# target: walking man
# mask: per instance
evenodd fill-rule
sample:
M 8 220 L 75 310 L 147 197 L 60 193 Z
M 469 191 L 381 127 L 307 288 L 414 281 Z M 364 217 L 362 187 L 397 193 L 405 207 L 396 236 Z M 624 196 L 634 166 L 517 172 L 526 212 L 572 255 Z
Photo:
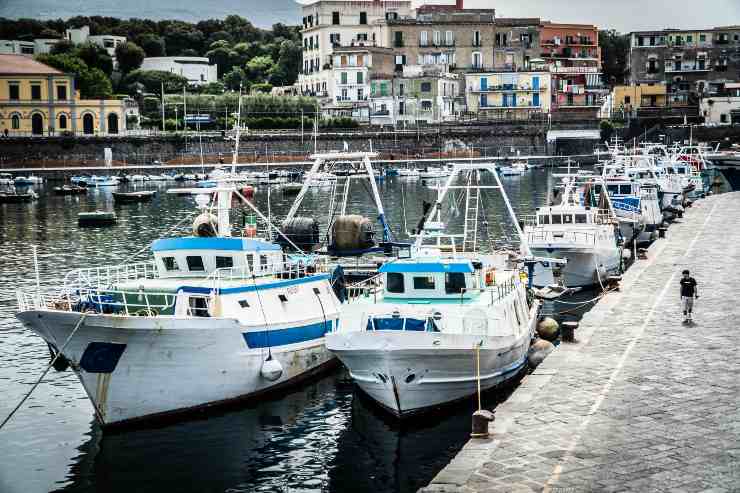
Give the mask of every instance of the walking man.
M 680 290 L 681 302 L 684 319 L 684 323 L 688 323 L 692 322 L 692 312 L 694 299 L 698 298 L 697 283 L 695 279 L 690 276 L 689 270 L 683 270 L 680 282 Z

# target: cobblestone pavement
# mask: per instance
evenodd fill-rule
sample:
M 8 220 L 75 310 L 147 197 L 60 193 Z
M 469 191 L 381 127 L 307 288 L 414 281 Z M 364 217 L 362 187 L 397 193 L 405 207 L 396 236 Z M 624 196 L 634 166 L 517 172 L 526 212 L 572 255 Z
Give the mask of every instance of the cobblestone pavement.
M 650 247 L 647 260 L 638 261 L 625 275 L 621 292 L 609 294 L 582 319 L 575 344 L 562 344 L 521 385 L 508 400 L 497 408 L 491 439 L 471 440 L 423 492 L 525 492 L 530 491 L 575 492 L 597 491 L 684 492 L 740 492 L 740 343 L 740 192 L 712 197 L 696 202 L 681 221 L 671 226 L 665 240 L 659 240 Z M 678 282 L 683 268 L 689 268 L 699 284 L 693 326 L 682 325 Z

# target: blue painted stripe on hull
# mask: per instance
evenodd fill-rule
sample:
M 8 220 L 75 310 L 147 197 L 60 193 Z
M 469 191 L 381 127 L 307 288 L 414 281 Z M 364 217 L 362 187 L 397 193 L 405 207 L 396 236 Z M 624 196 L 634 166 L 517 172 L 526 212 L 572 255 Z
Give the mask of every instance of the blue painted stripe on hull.
M 230 294 L 243 293 L 278 288 L 283 288 L 295 285 L 326 280 L 330 279 L 328 274 L 321 274 L 307 277 L 254 285 L 255 284 L 241 287 L 219 289 L 217 294 L 225 295 Z M 177 291 L 181 291 L 185 293 L 200 294 L 209 294 L 213 291 L 209 288 L 186 286 L 180 286 Z
M 304 342 L 317 339 L 324 337 L 326 333 L 332 330 L 332 320 L 298 327 L 262 331 L 248 332 L 242 334 L 249 348 L 261 348 L 274 347 Z

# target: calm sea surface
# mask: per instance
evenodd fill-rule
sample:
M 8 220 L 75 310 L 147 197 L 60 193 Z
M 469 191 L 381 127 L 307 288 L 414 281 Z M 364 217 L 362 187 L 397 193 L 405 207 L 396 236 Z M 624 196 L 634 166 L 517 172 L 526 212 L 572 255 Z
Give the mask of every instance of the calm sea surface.
M 0 435 L 0 493 L 27 493 L 53 491 L 99 492 L 246 492 L 250 491 L 411 492 L 426 484 L 468 440 L 472 403 L 459 406 L 443 416 L 434 416 L 399 428 L 358 395 L 342 369 L 281 398 L 170 425 L 104 435 L 95 422 L 92 407 L 74 373 L 52 371 Z M 4 418 L 49 363 L 47 344 L 16 322 L 15 289 L 32 289 L 35 283 L 32 245 L 37 245 L 41 282 L 45 286 L 60 279 L 69 269 L 119 263 L 163 234 L 194 211 L 194 199 L 159 193 L 152 203 L 114 206 L 110 189 L 95 189 L 80 197 L 59 197 L 51 194 L 52 183 L 36 187 L 41 199 L 31 204 L 0 204 L 0 419 Z M 410 230 L 419 218 L 422 200 L 433 200 L 437 193 L 421 181 L 408 182 L 394 177 L 380 184 L 380 190 L 394 233 L 404 239 L 404 209 Z M 523 177 L 503 179 L 517 214 L 528 214 L 545 199 L 548 171 L 536 170 Z M 114 208 L 120 219 L 115 227 L 83 230 L 77 226 L 77 212 Z M 487 193 L 484 200 L 491 236 L 511 235 L 511 224 L 502 214 L 502 200 Z M 359 181 L 352 186 L 348 212 L 374 215 L 367 188 Z M 307 194 L 305 211 L 326 221 L 329 191 L 314 190 Z M 270 212 L 275 218 L 285 214 L 293 199 L 271 191 Z M 267 187 L 260 187 L 254 200 L 267 213 Z M 176 183 L 136 187 L 163 191 Z M 173 235 L 188 234 L 189 220 Z M 500 393 L 489 396 L 492 405 L 504 396 Z M 445 207 L 454 210 L 454 200 Z

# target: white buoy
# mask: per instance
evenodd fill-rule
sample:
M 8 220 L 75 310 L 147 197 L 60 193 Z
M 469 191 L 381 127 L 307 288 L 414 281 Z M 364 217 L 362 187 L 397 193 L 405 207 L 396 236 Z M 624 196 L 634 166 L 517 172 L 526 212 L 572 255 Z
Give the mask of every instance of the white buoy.
M 283 369 L 280 363 L 275 359 L 270 356 L 263 363 L 261 369 L 261 375 L 266 379 L 270 381 L 275 381 L 279 379 L 282 375 Z

